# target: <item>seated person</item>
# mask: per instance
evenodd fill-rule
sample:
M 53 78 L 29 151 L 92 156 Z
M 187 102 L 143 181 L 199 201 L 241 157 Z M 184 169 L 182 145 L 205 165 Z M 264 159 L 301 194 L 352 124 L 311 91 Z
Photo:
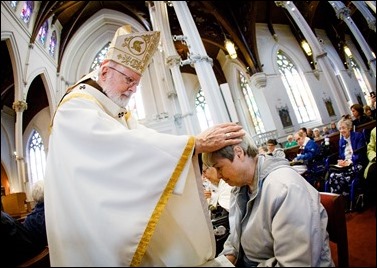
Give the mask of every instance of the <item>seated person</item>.
M 3 211 L 1 211 L 1 235 L 3 247 L 2 252 L 2 262 L 5 267 L 14 267 L 19 265 L 25 261 L 38 254 L 42 249 L 34 240 L 34 236 L 18 221 Z
M 224 178 L 229 185 L 233 186 L 229 211 L 230 233 L 220 254 L 225 256 L 237 267 L 329 267 L 334 266 L 331 256 L 328 233 L 326 229 L 328 220 L 327 212 L 320 201 L 319 192 L 307 183 L 297 172 L 293 171 L 286 159 L 278 157 L 270 157 L 258 154 L 258 150 L 250 136 L 246 134 L 238 145 L 227 146 L 212 153 L 203 154 L 203 162 L 209 166 L 215 167 L 220 177 Z
M 368 116 L 364 113 L 364 109 L 362 104 L 357 103 L 355 104 L 354 104 L 350 107 L 352 115 L 354 119 L 352 120 L 353 124 L 355 127 L 366 123 L 372 121 L 373 119 L 372 117 Z
M 204 194 L 208 201 L 209 208 L 213 213 L 221 215 L 214 215 L 218 216 L 226 214 L 229 212 L 229 206 L 230 194 L 232 187 L 228 185 L 225 181 L 218 177 L 216 169 L 212 167 L 209 167 L 203 164 L 203 179 L 209 181 L 210 185 L 208 185 L 207 189 L 204 189 Z
M 41 180 L 36 182 L 33 186 L 32 191 L 32 199 L 36 202 L 35 206 L 31 212 L 27 216 L 23 223 L 24 227 L 33 235 L 35 236 L 35 242 L 42 246 L 47 246 L 46 226 L 45 223 L 44 200 L 44 182 L 45 181 Z
M 364 173 L 364 177 L 368 186 L 367 199 L 371 204 L 375 204 L 376 198 L 376 144 L 376 127 L 374 127 L 371 132 L 370 135 L 370 140 L 367 146 L 367 157 L 369 162 L 366 168 Z
M 354 171 L 351 167 L 358 169 L 359 172 L 362 168 L 362 164 L 365 160 L 365 150 L 361 150 L 366 147 L 366 144 L 363 133 L 353 131 L 353 124 L 352 120 L 347 117 L 342 117 L 338 123 L 338 127 L 341 136 L 339 140 L 339 151 L 337 164 L 335 168 L 330 168 L 328 176 L 330 190 L 332 193 L 336 193 L 344 195 L 349 195 L 349 183 L 352 178 Z M 354 160 L 357 163 L 353 163 Z
M 291 134 L 290 133 L 287 137 L 287 142 L 285 144 L 285 148 L 288 148 L 293 147 L 298 145 L 296 141 L 294 140 L 294 136 Z
M 330 125 L 329 134 L 335 133 L 340 131 L 337 129 L 336 122 L 331 122 Z
M 314 128 L 313 131 L 313 136 L 315 141 L 322 139 L 323 137 L 319 129 L 320 128 Z
M 330 130 L 329 130 L 328 126 L 323 126 L 322 131 L 322 135 L 326 135 L 330 134 Z
M 370 117 L 375 120 L 376 120 L 376 115 L 375 111 L 377 110 L 372 110 L 370 106 L 369 105 L 365 105 L 363 106 L 364 112 L 364 114 L 369 117 Z
M 268 152 L 267 146 L 263 144 L 264 145 L 259 146 L 258 149 L 259 154 L 267 154 Z
M 300 174 L 304 174 L 308 169 L 317 156 L 320 152 L 320 149 L 316 142 L 312 139 L 306 136 L 305 132 L 304 132 L 300 130 L 299 131 L 295 133 L 294 137 L 300 147 L 300 151 L 291 163 L 294 167 Z M 296 164 L 299 163 L 299 165 Z
M 307 137 L 303 131 L 299 131 L 294 134 L 295 139 L 300 147 L 300 151 L 296 158 L 295 157 L 295 161 L 299 161 L 301 160 L 306 163 L 308 163 L 312 160 L 319 154 L 320 150 L 319 146 L 317 144 L 314 140 Z
M 283 149 L 281 148 L 277 148 L 277 143 L 276 139 L 269 139 L 267 142 L 267 147 L 268 151 L 267 154 L 272 156 L 285 158 L 285 153 Z

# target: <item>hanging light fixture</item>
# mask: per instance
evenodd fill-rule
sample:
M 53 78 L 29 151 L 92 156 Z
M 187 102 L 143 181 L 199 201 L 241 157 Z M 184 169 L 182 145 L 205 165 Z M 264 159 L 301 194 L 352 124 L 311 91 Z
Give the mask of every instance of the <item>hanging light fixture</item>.
M 237 58 L 237 54 L 234 43 L 230 40 L 225 37 L 224 44 L 227 51 L 231 59 L 235 59 Z
M 235 59 L 237 58 L 237 54 L 236 50 L 235 45 L 230 39 L 228 39 L 222 27 L 221 23 L 219 23 L 219 28 L 220 28 L 222 33 L 224 37 L 224 45 L 231 59 Z
M 352 53 L 346 44 L 345 46 L 344 44 L 343 50 L 344 48 L 344 51 L 347 56 L 347 57 L 352 58 Z
M 307 55 L 307 56 L 311 56 L 312 54 L 311 48 L 310 47 L 306 40 L 304 40 L 301 42 L 301 46 Z

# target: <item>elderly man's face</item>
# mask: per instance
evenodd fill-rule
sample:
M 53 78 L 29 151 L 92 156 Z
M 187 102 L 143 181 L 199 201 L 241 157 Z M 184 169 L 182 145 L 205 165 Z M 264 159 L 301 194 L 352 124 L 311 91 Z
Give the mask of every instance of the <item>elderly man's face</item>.
M 135 93 L 137 89 L 138 84 L 141 78 L 139 74 L 130 69 L 119 64 L 115 64 L 114 62 L 111 62 L 101 67 L 103 72 L 104 82 L 102 85 L 103 90 L 109 98 L 121 107 L 126 107 L 133 93 Z

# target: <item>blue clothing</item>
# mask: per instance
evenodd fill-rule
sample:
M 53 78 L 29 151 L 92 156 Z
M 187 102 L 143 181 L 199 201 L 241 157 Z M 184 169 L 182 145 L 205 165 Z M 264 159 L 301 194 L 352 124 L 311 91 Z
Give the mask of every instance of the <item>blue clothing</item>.
M 2 244 L 6 246 L 2 250 L 2 264 L 7 267 L 14 267 L 19 265 L 23 262 L 37 254 L 41 249 L 41 248 L 34 243 L 33 237 L 30 233 L 22 224 L 5 212 L 1 211 L 1 234 Z
M 37 203 L 31 213 L 29 213 L 23 223 L 23 225 L 35 238 L 35 242 L 42 246 L 47 246 L 47 239 L 46 230 L 45 219 L 44 204 L 42 201 L 41 203 Z
M 360 172 L 363 167 L 363 163 L 366 163 L 366 142 L 363 134 L 359 132 L 350 131 L 350 137 L 351 145 L 353 153 L 352 154 L 352 160 L 354 164 L 344 168 L 340 169 L 335 169 L 333 168 L 329 170 L 329 176 L 328 183 L 330 188 L 330 192 L 335 193 L 341 194 L 348 197 L 350 190 L 349 185 L 353 178 L 354 178 L 355 172 Z M 342 136 L 339 140 L 339 159 L 345 160 L 345 149 L 347 144 L 347 140 Z
M 366 142 L 362 133 L 358 132 L 351 131 L 350 134 L 351 146 L 353 151 L 353 155 L 352 160 L 358 163 L 363 163 L 366 157 L 366 150 L 358 150 L 362 148 L 366 146 Z M 339 159 L 345 160 L 345 150 L 347 142 L 347 141 L 342 135 L 339 141 Z
M 316 142 L 314 140 L 310 139 L 306 144 L 302 152 L 301 151 L 301 155 L 297 156 L 296 160 L 301 160 L 309 162 L 310 161 L 314 159 L 320 153 L 320 149 Z

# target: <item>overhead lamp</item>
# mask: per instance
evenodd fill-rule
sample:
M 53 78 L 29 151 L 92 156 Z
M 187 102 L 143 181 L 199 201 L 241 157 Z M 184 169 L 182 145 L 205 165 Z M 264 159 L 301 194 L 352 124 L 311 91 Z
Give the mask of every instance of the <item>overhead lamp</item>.
M 304 40 L 301 42 L 301 46 L 307 55 L 308 56 L 312 56 L 312 52 L 310 47 L 308 43 L 307 44 L 306 40 Z
M 235 59 L 237 58 L 237 54 L 234 43 L 230 40 L 225 37 L 224 44 L 227 51 L 231 59 Z
M 348 47 L 348 46 L 345 45 L 343 48 L 345 53 L 347 56 L 347 57 L 352 58 L 352 53 Z

